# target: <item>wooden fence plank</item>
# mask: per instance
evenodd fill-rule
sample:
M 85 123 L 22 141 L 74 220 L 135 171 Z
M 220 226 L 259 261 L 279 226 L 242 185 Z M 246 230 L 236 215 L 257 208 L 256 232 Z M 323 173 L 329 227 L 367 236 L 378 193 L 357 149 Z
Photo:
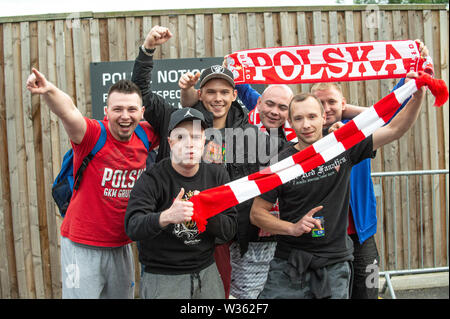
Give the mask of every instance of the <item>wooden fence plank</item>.
M 449 30 L 448 21 L 448 11 L 440 10 L 439 15 L 440 59 L 439 63 L 441 67 L 441 74 L 440 78 L 445 80 L 448 88 L 449 86 L 449 74 L 448 70 L 449 62 L 449 43 L 448 34 L 443 30 Z M 449 188 L 449 178 L 444 178 L 445 187 L 441 196 L 442 202 L 445 202 L 445 213 L 442 214 L 441 221 L 443 236 L 446 240 L 446 249 L 443 249 L 442 254 L 448 262 L 448 220 L 449 202 L 448 198 Z M 444 164 L 442 168 L 449 169 L 449 102 L 447 101 L 444 106 L 442 106 L 444 150 Z
M 267 12 L 265 13 L 264 14 L 264 21 L 265 39 L 266 47 L 273 47 L 275 46 L 274 33 L 273 22 L 272 13 L 268 12 Z
M 281 26 L 280 24 L 281 44 L 283 46 L 293 46 L 297 44 L 297 38 L 296 34 L 292 30 L 297 30 L 296 23 L 296 16 L 291 14 L 287 12 L 280 12 L 280 20 Z M 298 85 L 291 84 L 289 86 L 295 94 L 299 90 Z
M 242 14 L 238 14 L 237 19 L 237 24 L 239 25 L 239 29 L 237 31 L 238 37 L 236 41 L 240 51 L 241 50 L 248 47 L 248 36 L 247 32 L 246 15 Z
M 345 37 L 347 42 L 355 42 L 355 34 L 354 29 L 355 31 L 354 23 L 353 12 L 346 12 L 345 15 L 345 31 L 346 36 Z M 348 85 L 349 94 L 345 95 L 347 99 L 347 103 L 352 104 L 358 104 L 358 98 L 357 100 L 358 94 L 358 87 L 356 82 L 352 81 Z
M 58 244 L 56 236 L 57 232 L 55 222 L 55 205 L 51 195 L 51 191 L 49 187 L 44 187 L 45 205 L 45 209 L 40 216 L 40 224 L 45 226 L 48 231 L 48 236 L 45 249 L 50 259 L 51 281 L 52 293 L 57 293 L 60 282 L 59 271 Z M 43 185 L 51 185 L 53 181 L 52 150 L 50 115 L 50 110 L 41 97 L 40 100 L 42 144 L 43 178 Z M 47 45 L 47 22 L 43 21 L 38 21 L 38 40 L 39 69 L 44 74 L 48 74 Z
M 187 16 L 185 15 L 180 15 L 178 18 L 178 24 L 177 33 L 179 36 L 179 41 L 178 45 L 179 49 L 179 53 L 180 57 L 187 57 L 189 48 L 188 47 L 188 40 L 187 33 L 188 35 L 187 20 Z
M 412 178 L 412 181 L 416 186 L 417 193 L 410 193 L 411 200 L 415 203 L 415 207 L 411 207 L 410 209 L 415 209 L 411 219 L 411 242 L 416 243 L 412 249 L 412 257 L 411 264 L 417 266 L 416 269 L 422 267 L 421 261 L 422 255 L 421 245 L 422 241 L 421 236 L 422 228 L 417 226 L 421 224 L 421 217 L 422 207 L 420 201 L 420 185 L 419 178 Z M 419 148 L 421 147 L 419 139 L 420 141 L 421 122 L 418 120 L 410 131 L 413 137 L 410 142 L 409 147 L 409 162 L 412 166 L 412 170 L 419 170 L 423 169 L 422 160 L 422 153 Z M 419 17 L 417 12 L 413 11 L 407 11 L 408 21 L 408 38 L 413 39 L 418 38 L 423 40 L 423 30 L 420 26 L 421 17 Z
M 178 45 L 179 33 L 175 32 L 171 41 L 168 41 L 169 45 L 169 58 L 171 59 L 178 58 L 179 54 L 178 50 L 179 44 Z M 169 21 L 168 26 L 169 30 L 177 30 L 178 28 L 178 21 L 177 17 L 173 16 L 169 16 Z
M 40 254 L 42 261 L 42 267 L 44 286 L 44 290 L 45 298 L 52 298 L 52 276 L 51 271 L 52 263 L 50 257 L 50 253 L 48 241 L 48 233 L 45 192 L 46 185 L 44 181 L 42 142 L 41 109 L 40 98 L 38 95 L 32 95 L 29 109 L 26 111 L 29 115 L 32 122 L 32 132 L 35 154 L 36 180 L 37 198 L 39 236 Z M 30 65 L 40 70 L 40 65 L 45 66 L 45 62 L 39 63 L 39 40 L 38 36 L 40 32 L 42 33 L 43 27 L 38 27 L 38 22 L 30 22 L 29 26 L 30 38 Z M 44 104 L 43 109 L 46 108 Z
M 85 19 L 81 21 L 81 32 L 83 43 L 83 78 L 84 92 L 85 96 L 84 98 L 86 105 L 86 111 L 85 115 L 90 118 L 92 117 L 92 109 L 91 90 L 90 77 L 89 73 L 90 69 L 91 53 L 91 43 L 89 39 L 90 33 L 90 25 L 89 20 Z M 126 60 L 126 45 L 124 40 L 122 44 L 123 50 L 122 57 L 121 55 L 122 60 Z M 123 25 L 123 34 L 125 37 L 125 29 Z M 126 23 L 122 19 L 123 24 Z
M 398 235 L 402 230 L 402 219 L 401 200 L 399 194 L 401 193 L 400 184 L 399 186 L 400 180 L 396 179 L 395 181 L 396 193 L 389 182 L 386 185 L 386 190 L 387 194 L 392 194 L 392 200 L 385 200 L 386 218 L 386 222 L 389 227 L 386 238 L 393 249 L 394 253 L 394 267 L 401 266 L 403 261 L 402 248 L 402 241 L 397 239 L 402 238 Z M 399 163 L 399 141 L 397 140 L 388 144 L 383 147 L 384 167 L 384 171 L 399 171 Z M 378 34 L 379 40 L 389 40 L 394 38 L 393 29 L 393 18 L 391 12 L 381 11 L 380 14 L 380 26 Z M 392 80 L 388 79 L 379 81 L 380 93 L 380 97 L 388 94 L 394 85 Z
M 254 48 L 258 48 L 257 37 L 256 38 L 257 30 L 256 21 L 256 17 L 255 13 L 248 13 L 246 14 L 247 18 L 247 22 L 248 42 L 248 47 L 249 49 Z
M 220 14 L 214 14 L 212 15 L 213 23 L 213 56 L 219 57 L 224 55 L 222 43 L 223 42 L 222 33 L 222 15 Z
M 134 60 L 137 55 L 137 51 L 138 47 L 136 45 L 136 39 L 135 41 L 136 36 L 140 36 L 136 34 L 135 25 L 135 18 L 133 17 L 129 17 L 125 18 L 125 25 L 126 29 L 125 33 L 126 47 L 126 60 Z
M 306 24 L 306 17 L 304 12 L 299 12 L 296 14 L 297 26 L 297 41 L 298 45 L 305 45 L 309 44 L 308 41 L 307 29 Z M 310 90 L 311 85 L 309 84 L 299 84 L 301 85 L 297 86 L 299 91 L 302 92 L 309 92 Z
M 186 35 L 187 41 L 187 52 L 185 57 L 188 58 L 194 58 L 195 56 L 195 19 L 194 15 L 189 15 L 187 18 L 186 24 L 187 36 Z
M 52 277 L 55 292 L 59 290 L 60 282 L 60 267 L 57 266 L 60 259 L 60 241 L 59 230 L 57 220 L 57 209 L 52 197 L 49 197 L 52 209 L 50 214 L 48 215 L 49 235 L 52 263 Z M 59 123 L 58 117 L 52 112 L 48 111 L 50 115 L 49 119 L 49 123 L 51 147 L 52 175 L 49 176 L 50 180 L 49 182 L 52 183 L 60 169 L 62 160 L 60 146 Z M 47 24 L 46 42 L 47 64 L 47 78 L 53 83 L 57 83 L 56 53 L 55 38 L 55 32 L 54 21 L 48 21 Z M 77 23 L 73 23 L 73 26 L 77 26 Z M 44 106 L 48 109 L 48 105 Z
M 170 58 L 170 42 L 172 42 L 173 41 L 168 41 L 160 46 L 160 50 L 155 50 L 161 52 L 161 59 L 166 59 Z M 169 21 L 169 17 L 166 15 L 160 17 L 160 25 L 166 27 L 170 27 Z
M 240 45 L 239 18 L 238 14 L 230 14 L 230 30 L 231 42 L 230 40 L 231 46 L 231 52 L 236 52 L 234 51 L 240 50 L 241 46 Z
M 89 36 L 91 44 L 91 62 L 100 62 L 101 60 L 101 54 L 99 28 L 99 21 L 96 19 L 91 19 L 90 21 L 89 19 L 90 27 L 90 36 Z M 62 32 L 61 36 L 65 35 Z M 59 32 L 57 32 L 57 35 L 59 35 Z M 57 43 L 58 46 L 58 40 L 56 43 Z
M 0 194 L 3 195 L 0 199 L 0 298 L 4 299 L 11 298 L 10 287 L 10 282 L 8 262 L 9 257 L 8 254 L 7 242 L 6 238 L 7 230 L 10 226 L 5 223 L 4 215 L 7 210 L 10 211 L 9 207 L 9 201 L 3 198 L 6 192 L 3 186 L 4 182 L 0 182 Z M 3 173 L 3 169 L 0 169 L 0 178 L 2 181 L 6 179 L 6 174 Z M 0 109 L 0 117 L 3 117 L 2 107 Z M 6 139 L 2 134 L 2 141 Z M 2 120 L 0 123 L 3 125 L 4 123 Z M 5 151 L 4 155 L 8 154 Z
M 426 151 L 427 169 L 436 169 L 437 167 L 436 155 L 438 151 L 437 147 L 436 132 L 436 124 L 435 113 L 432 107 L 433 102 L 431 97 L 428 93 L 427 96 L 426 101 L 422 107 L 422 111 L 421 120 L 424 127 L 429 127 L 428 132 L 422 132 L 421 137 L 422 145 L 427 144 Z M 432 198 L 432 194 L 435 189 L 435 185 L 432 184 L 432 178 L 427 177 L 428 182 L 425 184 L 427 197 L 425 201 L 426 208 L 424 210 L 425 226 L 426 230 L 425 235 L 426 240 L 425 243 L 426 263 L 429 267 L 433 267 L 434 263 L 434 249 L 433 244 L 434 240 L 433 227 L 433 211 L 435 207 Z M 431 10 L 423 10 L 424 43 L 430 48 L 430 54 L 433 54 L 432 20 Z
M 445 214 L 445 211 L 441 210 L 442 207 L 440 199 L 440 178 L 436 177 L 431 180 L 432 194 L 431 198 L 433 210 L 431 216 L 431 222 L 433 226 L 432 230 L 433 234 L 433 267 L 442 264 L 442 259 L 443 255 L 441 253 L 446 237 L 441 230 L 441 214 Z M 430 129 L 428 133 L 430 141 L 430 155 L 431 169 L 437 169 L 441 168 L 440 159 L 445 157 L 439 155 L 444 145 L 440 143 L 443 132 L 439 128 L 438 123 L 442 122 L 441 109 L 434 107 L 434 99 L 431 94 L 427 94 L 428 110 L 428 125 Z M 430 17 L 424 21 L 424 41 L 429 48 L 433 61 L 439 61 L 439 47 L 441 44 L 439 34 L 439 12 L 430 10 L 423 16 Z M 440 65 L 436 62 L 435 71 L 438 75 L 440 72 Z
M 28 21 L 20 23 L 21 39 L 21 50 L 22 80 L 21 91 L 23 110 L 23 121 L 26 155 L 27 188 L 29 201 L 28 203 L 29 217 L 29 227 L 32 262 L 32 266 L 34 271 L 35 293 L 35 298 L 45 298 L 45 294 L 43 273 L 39 229 L 39 223 L 38 202 L 36 184 L 36 175 L 34 141 L 33 122 L 33 112 L 31 104 L 31 97 L 24 83 L 30 73 L 31 68 L 30 47 L 30 29 Z
M 5 86 L 6 73 L 5 68 L 4 41 L 4 35 L 5 25 L 0 25 L 0 136 L 1 140 L 0 147 L 0 202 L 1 200 L 0 209 L 0 268 L 1 298 L 18 298 L 18 282 L 17 277 L 14 244 L 14 238 L 12 222 L 12 215 L 10 191 L 10 181 L 8 161 L 7 124 Z
M 152 17 L 146 16 L 144 18 L 143 16 L 142 26 L 142 30 L 143 36 L 142 34 L 142 39 L 141 43 L 138 44 L 141 45 L 142 45 L 148 33 L 151 29 L 153 26 L 153 24 Z M 154 54 L 155 59 L 156 58 L 159 58 L 160 53 L 159 51 L 161 50 L 156 50 Z
M 337 11 L 331 11 L 328 13 L 329 17 L 329 43 L 339 43 L 339 34 L 338 32 L 339 28 L 337 16 Z
M 55 44 L 56 76 L 57 79 L 56 84 L 58 88 L 67 93 L 68 93 L 67 77 L 66 68 L 66 54 L 64 24 L 65 23 L 63 20 L 55 21 Z M 70 147 L 70 143 L 66 132 L 61 121 L 58 118 L 58 134 L 60 142 L 60 159 L 62 159 L 65 153 Z M 97 25 L 97 35 L 91 33 L 91 41 L 98 41 L 98 19 L 96 23 L 92 22 L 92 23 Z M 92 57 L 93 61 L 100 60 L 100 50 L 98 45 L 97 55 Z
M 17 162 L 19 181 L 20 188 L 19 189 L 20 202 L 19 203 L 19 210 L 23 240 L 24 258 L 27 292 L 29 298 L 36 298 L 33 261 L 33 251 L 31 243 L 29 212 L 30 207 L 29 202 L 27 171 L 27 156 L 26 152 L 23 117 L 24 116 L 22 91 L 22 61 L 24 61 L 21 51 L 22 47 L 28 48 L 30 43 L 25 40 L 23 44 L 21 40 L 21 25 L 18 23 L 13 24 L 14 36 L 13 42 L 15 55 L 14 58 L 15 71 L 14 80 L 15 80 L 14 93 L 16 96 L 16 103 L 17 109 L 16 113 L 18 117 L 16 121 L 16 140 L 18 152 L 17 156 L 18 162 Z M 26 65 L 25 69 L 30 69 Z
M 204 32 L 204 16 L 202 15 L 195 15 L 195 36 L 196 34 L 195 43 L 196 43 L 195 48 L 195 56 L 198 57 L 204 57 L 206 53 L 204 38 L 202 32 Z
M 21 116 L 18 112 L 18 98 L 15 87 L 18 79 L 17 78 L 16 69 L 19 64 L 17 59 L 21 55 L 17 51 L 17 36 L 15 33 L 17 27 L 13 24 L 6 24 L 4 27 L 4 46 L 5 68 L 5 88 L 6 120 L 8 147 L 8 152 L 10 183 L 11 204 L 14 239 L 14 243 L 16 262 L 16 269 L 18 281 L 19 295 L 20 298 L 27 298 L 31 297 L 27 285 L 27 278 L 26 267 L 24 258 L 26 253 L 24 245 L 24 237 L 22 225 L 25 221 L 22 221 L 21 208 L 22 210 L 21 198 L 24 194 L 20 182 L 19 170 L 21 169 L 19 161 L 21 157 L 20 153 L 22 146 L 16 137 L 21 135 L 20 129 L 16 125 Z
M 83 115 L 87 114 L 85 95 L 84 70 L 84 63 L 83 59 L 84 43 L 82 36 L 81 27 L 71 28 L 73 40 L 73 50 L 75 86 L 75 91 L 76 99 L 74 102 L 77 107 Z M 108 22 L 109 55 L 111 61 L 119 60 L 118 51 L 117 47 L 118 47 L 117 39 L 116 20 L 114 19 Z

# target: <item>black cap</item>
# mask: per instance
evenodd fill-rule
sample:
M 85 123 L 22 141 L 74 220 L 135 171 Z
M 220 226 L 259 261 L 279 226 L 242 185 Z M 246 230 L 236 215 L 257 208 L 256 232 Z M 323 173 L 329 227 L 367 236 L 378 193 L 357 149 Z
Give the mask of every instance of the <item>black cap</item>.
M 203 114 L 199 111 L 195 109 L 191 108 L 182 108 L 178 110 L 177 110 L 171 114 L 170 120 L 169 122 L 168 131 L 169 133 L 181 123 L 185 121 L 192 120 L 190 121 L 196 120 L 200 120 L 203 128 L 206 129 L 207 127 Z
M 213 66 L 206 68 L 202 73 L 200 77 L 200 88 L 204 86 L 209 80 L 217 78 L 223 79 L 227 81 L 234 89 L 235 87 L 234 78 L 233 73 L 229 70 L 225 68 L 220 65 L 213 65 Z

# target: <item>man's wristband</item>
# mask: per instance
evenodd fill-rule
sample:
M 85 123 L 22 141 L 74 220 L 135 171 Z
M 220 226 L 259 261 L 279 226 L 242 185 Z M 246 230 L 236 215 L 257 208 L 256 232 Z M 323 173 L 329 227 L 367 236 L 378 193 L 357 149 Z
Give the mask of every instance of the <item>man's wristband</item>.
M 144 45 L 144 43 L 141 47 L 142 52 L 148 56 L 153 56 L 154 52 L 155 52 L 155 48 L 151 49 L 146 49 Z

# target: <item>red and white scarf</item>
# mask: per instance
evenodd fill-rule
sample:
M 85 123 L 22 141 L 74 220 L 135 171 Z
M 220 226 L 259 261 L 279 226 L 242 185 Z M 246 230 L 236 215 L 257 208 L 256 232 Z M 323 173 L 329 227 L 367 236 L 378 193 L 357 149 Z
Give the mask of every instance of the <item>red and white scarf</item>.
M 334 132 L 329 134 L 305 149 L 261 171 L 217 187 L 205 190 L 194 196 L 190 200 L 194 205 L 194 214 L 192 218 L 196 223 L 200 233 L 206 229 L 207 219 L 233 206 L 260 195 L 294 179 L 334 158 L 358 143 L 373 133 L 390 119 L 403 102 L 425 84 L 436 98 L 435 105 L 440 107 L 448 100 L 448 90 L 444 81 L 435 79 L 427 74 L 420 72 L 419 78 L 412 80 L 383 98 L 374 105 Z
M 267 131 L 260 118 L 260 114 L 258 109 L 256 106 L 248 115 L 249 123 L 254 125 L 258 127 L 261 131 L 266 132 L 268 132 Z M 296 134 L 293 128 L 291 128 L 287 120 L 285 123 L 282 128 L 287 141 L 297 143 L 298 141 Z
M 261 83 L 265 84 L 274 83 L 294 84 L 303 83 L 353 81 L 393 78 L 403 78 L 411 71 L 429 70 L 432 74 L 432 63 L 430 58 L 422 59 L 420 55 L 417 42 L 410 40 L 400 40 L 398 41 L 381 41 L 299 46 L 280 47 L 244 50 L 235 52 L 227 56 L 228 67 L 233 73 L 236 84 L 247 83 L 252 84 Z

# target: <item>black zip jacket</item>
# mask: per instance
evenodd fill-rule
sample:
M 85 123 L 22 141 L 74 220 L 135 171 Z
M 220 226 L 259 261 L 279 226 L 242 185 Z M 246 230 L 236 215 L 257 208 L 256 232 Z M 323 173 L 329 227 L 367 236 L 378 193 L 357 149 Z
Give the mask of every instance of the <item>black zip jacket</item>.
M 248 122 L 248 111 L 241 106 L 238 102 L 234 100 L 227 115 L 225 130 L 221 131 L 226 147 L 226 157 L 225 166 L 231 181 L 251 174 L 260 170 L 269 164 L 270 159 L 274 158 L 285 145 L 287 141 L 278 137 L 269 136 Z M 153 65 L 153 57 L 145 55 L 140 47 L 133 69 L 132 81 L 140 88 L 143 98 L 143 105 L 145 106 L 144 119 L 149 122 L 160 137 L 160 142 L 156 162 L 170 156 L 170 148 L 168 142 L 168 126 L 171 114 L 177 109 L 151 90 L 150 82 Z M 238 214 L 238 232 L 237 236 L 242 254 L 246 253 L 249 241 L 258 241 L 258 228 L 250 223 L 250 209 L 254 199 L 251 199 L 236 206 Z M 213 129 L 213 115 L 204 106 L 200 100 L 193 108 L 202 112 L 209 128 Z

